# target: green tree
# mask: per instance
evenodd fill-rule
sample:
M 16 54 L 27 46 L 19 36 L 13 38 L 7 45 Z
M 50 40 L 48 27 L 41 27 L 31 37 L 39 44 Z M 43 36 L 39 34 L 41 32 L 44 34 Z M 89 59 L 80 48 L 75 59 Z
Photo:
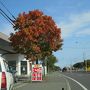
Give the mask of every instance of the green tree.
M 48 70 L 53 71 L 51 70 L 55 70 L 55 63 L 58 62 L 57 58 L 53 55 L 49 55 L 51 56 L 48 56 L 46 60 L 47 62 L 47 64 Z
M 84 66 L 84 62 L 79 62 L 77 63 L 76 63 L 72 66 L 75 68 L 83 68 Z
M 62 69 L 60 67 L 55 65 L 54 68 L 55 71 L 60 71 Z

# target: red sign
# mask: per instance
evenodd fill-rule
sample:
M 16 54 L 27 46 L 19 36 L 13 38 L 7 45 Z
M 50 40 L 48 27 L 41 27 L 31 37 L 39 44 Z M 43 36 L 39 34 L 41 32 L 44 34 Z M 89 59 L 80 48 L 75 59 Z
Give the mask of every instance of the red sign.
M 42 65 L 32 65 L 32 79 L 31 77 L 32 81 L 42 81 Z

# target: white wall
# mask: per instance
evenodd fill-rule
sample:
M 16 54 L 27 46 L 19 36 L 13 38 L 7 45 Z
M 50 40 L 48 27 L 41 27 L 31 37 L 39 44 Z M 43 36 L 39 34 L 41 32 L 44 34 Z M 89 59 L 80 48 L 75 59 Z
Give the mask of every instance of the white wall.
M 29 76 L 31 72 L 30 69 L 30 64 L 29 60 L 26 60 L 24 56 L 24 55 L 19 54 L 19 61 L 18 59 L 19 63 L 18 61 L 19 70 L 18 74 L 21 75 L 21 61 L 27 61 L 27 76 Z

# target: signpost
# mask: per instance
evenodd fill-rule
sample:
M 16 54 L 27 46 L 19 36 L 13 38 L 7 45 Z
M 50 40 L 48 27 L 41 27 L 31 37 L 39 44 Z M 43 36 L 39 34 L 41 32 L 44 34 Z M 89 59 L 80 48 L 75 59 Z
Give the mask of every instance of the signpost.
M 36 65 L 32 65 L 32 73 L 31 80 L 34 81 L 42 81 L 42 65 L 40 64 L 34 64 Z

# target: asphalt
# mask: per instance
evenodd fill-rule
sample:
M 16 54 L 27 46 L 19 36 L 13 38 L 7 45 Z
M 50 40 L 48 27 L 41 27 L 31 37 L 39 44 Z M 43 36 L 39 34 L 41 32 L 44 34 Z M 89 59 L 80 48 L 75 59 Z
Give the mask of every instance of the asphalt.
M 31 82 L 23 83 L 19 85 L 15 85 L 14 90 L 71 90 L 70 87 L 69 83 L 67 79 L 63 77 L 63 75 L 58 72 L 54 72 L 50 73 L 46 76 L 42 82 Z
M 86 88 L 88 89 L 87 90 L 89 90 L 90 90 L 90 72 L 70 72 L 72 73 L 68 72 L 64 72 L 66 73 L 61 73 L 63 74 L 71 78 L 72 78 L 77 81 L 81 84 Z M 70 85 L 71 89 L 72 90 L 83 90 L 83 87 L 82 89 L 81 86 L 72 80 L 67 78 L 68 81 Z M 85 90 L 86 90 L 86 89 L 84 89 Z

